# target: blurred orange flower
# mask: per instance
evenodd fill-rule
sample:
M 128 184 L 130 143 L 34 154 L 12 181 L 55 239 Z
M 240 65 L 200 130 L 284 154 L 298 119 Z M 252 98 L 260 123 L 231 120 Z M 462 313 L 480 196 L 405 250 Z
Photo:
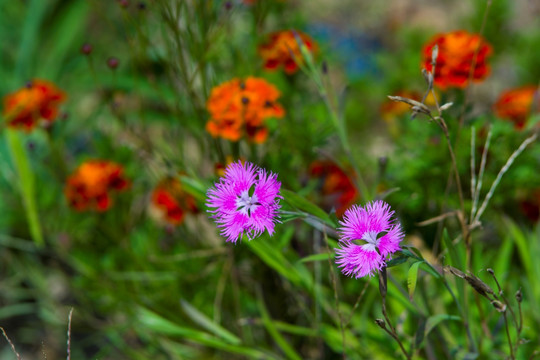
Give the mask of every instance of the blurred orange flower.
M 471 34 L 462 30 L 437 35 L 423 48 L 423 65 L 428 71 L 432 71 L 432 67 L 431 60 L 433 47 L 438 44 L 438 56 L 436 60 L 436 66 L 434 78 L 434 83 L 442 89 L 449 87 L 466 88 L 474 58 L 477 51 L 476 62 L 472 76 L 473 80 L 478 81 L 482 80 L 490 73 L 490 68 L 487 62 L 487 57 L 492 53 L 492 48 L 479 34 Z
M 317 51 L 317 47 L 312 38 L 305 34 L 298 31 L 287 30 L 272 33 L 268 35 L 268 42 L 259 46 L 258 50 L 260 55 L 265 62 L 264 67 L 268 70 L 275 70 L 281 66 L 282 66 L 287 74 L 292 74 L 298 70 L 298 66 L 304 61 L 299 46 L 299 42 L 302 42 L 312 53 Z
M 265 125 L 265 121 L 270 117 L 280 118 L 284 116 L 284 110 L 276 101 L 281 93 L 264 79 L 249 77 L 244 81 L 236 78 L 213 88 L 210 97 L 207 102 L 207 108 L 211 115 L 211 119 L 206 123 L 206 130 L 214 137 L 221 137 L 228 140 L 237 141 L 244 135 L 251 141 L 255 143 L 261 143 L 265 141 L 268 135 L 268 130 Z
M 112 204 L 112 200 L 110 196 L 109 192 L 113 190 L 120 191 L 126 189 L 129 185 L 129 181 L 123 177 L 123 167 L 113 162 L 102 160 L 91 160 L 85 162 L 79 166 L 75 172 L 69 176 L 64 191 L 66 197 L 70 205 L 78 211 L 90 210 L 105 211 L 109 209 Z
M 66 94 L 52 83 L 44 80 L 35 79 L 24 87 L 12 93 L 5 96 L 3 100 L 4 104 L 3 114 L 7 121 L 9 127 L 20 128 L 28 132 L 32 130 L 38 123 L 42 119 L 50 124 L 58 117 L 58 107 L 66 98 Z
M 158 183 L 151 196 L 151 205 L 159 219 L 167 223 L 174 225 L 178 225 L 183 222 L 186 212 L 191 212 L 195 213 L 199 211 L 196 204 L 195 198 L 189 194 L 185 192 L 179 180 L 172 178 L 167 178 Z
M 231 164 L 234 162 L 240 161 L 243 165 L 245 163 L 246 159 L 243 157 L 236 159 L 232 156 L 228 154 L 225 158 L 225 162 L 223 163 L 219 162 L 215 163 L 214 167 L 215 173 L 218 177 L 224 177 L 225 173 L 225 169 Z
M 533 101 L 537 92 L 537 87 L 533 85 L 529 85 L 509 90 L 501 94 L 494 106 L 495 111 L 498 117 L 512 121 L 517 129 L 522 130 L 525 126 L 528 118 L 532 111 L 538 112 L 540 109 L 540 97 L 537 97 L 537 102 L 536 106 L 533 106 Z
M 323 196 L 323 206 L 328 209 L 332 208 L 336 208 L 336 216 L 341 217 L 344 212 L 358 200 L 358 192 L 354 184 L 351 180 L 347 173 L 334 163 L 330 161 L 314 161 L 309 168 L 309 172 L 310 176 L 322 180 L 321 192 Z

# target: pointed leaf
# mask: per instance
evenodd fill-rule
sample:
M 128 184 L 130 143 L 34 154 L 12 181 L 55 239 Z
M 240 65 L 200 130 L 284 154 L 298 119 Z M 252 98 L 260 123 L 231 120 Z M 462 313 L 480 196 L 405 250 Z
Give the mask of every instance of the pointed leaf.
M 419 267 L 422 262 L 415 262 L 410 267 L 408 272 L 407 283 L 409 291 L 409 297 L 412 301 L 416 286 L 417 280 Z
M 284 189 L 280 191 L 284 198 L 284 200 L 292 206 L 308 213 L 316 217 L 328 225 L 334 227 L 335 225 L 331 220 L 329 216 L 326 212 L 316 205 L 299 195 L 291 191 Z

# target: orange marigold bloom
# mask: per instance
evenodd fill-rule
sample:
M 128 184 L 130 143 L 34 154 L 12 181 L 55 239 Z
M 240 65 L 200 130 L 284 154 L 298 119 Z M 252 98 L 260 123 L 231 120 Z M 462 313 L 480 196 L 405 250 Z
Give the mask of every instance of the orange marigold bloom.
M 298 31 L 288 30 L 271 33 L 268 37 L 268 42 L 259 46 L 258 50 L 260 55 L 265 62 L 264 67 L 268 70 L 275 70 L 281 66 L 282 66 L 287 74 L 291 74 L 297 71 L 303 60 L 299 45 L 299 40 L 306 46 L 309 51 L 314 52 L 318 49 L 312 38 L 305 34 Z
M 38 124 L 40 120 L 51 123 L 57 118 L 59 105 L 66 99 L 66 94 L 52 83 L 44 80 L 35 79 L 24 87 L 12 93 L 5 96 L 3 100 L 4 104 L 3 114 L 7 121 L 9 127 L 21 128 L 28 132 L 32 130 Z
M 236 78 L 213 88 L 210 97 L 207 102 L 207 108 L 211 115 L 211 118 L 206 125 L 206 129 L 213 137 L 221 137 L 228 140 L 237 141 L 244 135 L 251 141 L 255 143 L 261 143 L 265 141 L 268 135 L 268 130 L 265 125 L 265 121 L 270 117 L 280 118 L 284 116 L 284 110 L 276 101 L 281 93 L 264 79 L 249 77 L 244 81 Z
M 514 89 L 509 90 L 501 94 L 494 106 L 495 111 L 498 117 L 512 121 L 514 124 L 516 129 L 522 129 L 526 126 L 527 119 L 533 110 L 538 112 L 540 108 L 540 97 L 537 97 L 537 104 L 533 108 L 533 101 L 537 92 L 537 87 L 533 85 L 529 85 Z
M 180 181 L 174 178 L 166 178 L 158 184 L 152 193 L 151 200 L 151 204 L 155 214 L 157 215 L 160 220 L 173 225 L 178 225 L 183 222 L 186 212 L 198 213 L 198 208 L 194 197 L 184 191 L 180 182 Z
M 487 63 L 487 57 L 492 53 L 492 48 L 479 34 L 471 34 L 462 30 L 437 35 L 423 48 L 423 65 L 428 71 L 432 71 L 431 59 L 433 47 L 438 44 L 438 56 L 436 60 L 436 65 L 434 79 L 434 83 L 442 89 L 450 87 L 466 88 L 476 51 L 476 62 L 472 76 L 473 80 L 478 81 L 482 80 L 489 74 L 490 69 Z
M 123 167 L 113 162 L 102 160 L 91 160 L 85 162 L 79 166 L 75 172 L 69 176 L 64 191 L 66 197 L 70 205 L 78 211 L 90 210 L 105 211 L 112 205 L 112 200 L 109 192 L 113 190 L 120 191 L 126 189 L 129 185 L 129 181 L 124 178 L 123 173 Z
M 353 182 L 346 172 L 334 163 L 330 161 L 315 161 L 310 165 L 309 172 L 310 176 L 321 179 L 322 181 L 321 192 L 323 196 L 323 203 L 324 207 L 329 208 L 336 207 L 336 216 L 341 217 L 346 210 L 355 203 L 358 197 L 358 192 Z

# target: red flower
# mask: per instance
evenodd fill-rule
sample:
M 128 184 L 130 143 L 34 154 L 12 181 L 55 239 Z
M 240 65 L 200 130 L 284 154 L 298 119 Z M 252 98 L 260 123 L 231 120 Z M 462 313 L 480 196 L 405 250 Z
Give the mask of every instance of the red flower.
M 6 95 L 3 100 L 4 104 L 3 116 L 7 119 L 8 126 L 16 128 L 21 128 L 29 133 L 38 123 L 42 119 L 50 124 L 58 117 L 58 108 L 60 104 L 65 101 L 66 97 L 65 93 L 61 90 L 57 88 L 54 84 L 44 80 L 35 79 L 24 87 L 11 94 Z
M 244 81 L 236 78 L 213 88 L 210 97 L 207 102 L 207 108 L 210 113 L 211 117 L 206 126 L 206 130 L 214 137 L 221 137 L 228 140 L 237 141 L 244 136 L 254 143 L 261 143 L 265 141 L 268 135 L 268 130 L 265 125 L 265 121 L 270 117 L 280 118 L 284 116 L 284 109 L 276 102 L 281 93 L 264 79 L 249 77 Z
M 487 63 L 487 57 L 492 53 L 492 48 L 479 34 L 471 34 L 465 31 L 461 30 L 443 34 L 438 34 L 424 47 L 423 54 L 423 65 L 428 71 L 432 71 L 432 51 L 434 46 L 438 44 L 438 56 L 436 60 L 436 65 L 434 79 L 434 83 L 442 89 L 450 87 L 466 88 L 473 63 L 476 52 L 476 58 L 474 70 L 472 74 L 472 79 L 476 81 L 482 80 L 489 74 L 490 69 Z
M 317 47 L 312 38 L 305 34 L 297 31 L 287 30 L 288 31 L 283 31 L 271 33 L 269 36 L 268 42 L 259 46 L 259 53 L 265 62 L 264 67 L 268 70 L 275 70 L 282 66 L 287 74 L 292 74 L 298 70 L 298 65 L 303 63 L 303 58 L 299 46 L 299 42 L 303 43 L 309 51 L 314 52 L 316 51 Z
M 322 180 L 321 192 L 323 196 L 323 205 L 327 208 L 336 208 L 336 216 L 341 217 L 346 210 L 355 203 L 358 197 L 358 191 L 348 175 L 338 166 L 332 162 L 328 161 L 314 161 L 310 166 L 309 171 L 310 177 L 318 178 Z
M 109 209 L 112 204 L 112 200 L 109 191 L 121 191 L 125 189 L 129 186 L 129 181 L 123 177 L 123 167 L 115 163 L 104 160 L 91 160 L 81 164 L 73 174 L 69 176 L 64 191 L 66 197 L 70 205 L 78 211 L 90 210 L 105 211 Z
M 501 94 L 494 106 L 495 111 L 498 117 L 512 121 L 517 129 L 521 130 L 525 127 L 527 119 L 534 109 L 537 113 L 540 108 L 540 98 L 537 98 L 537 102 L 536 106 L 533 106 L 533 101 L 536 93 L 537 96 L 537 87 L 533 85 L 525 86 L 518 88 L 509 90 Z
M 152 206 L 156 211 L 154 213 L 158 215 L 159 219 L 173 225 L 178 225 L 183 222 L 186 212 L 191 212 L 196 213 L 198 210 L 194 197 L 184 191 L 179 180 L 172 178 L 168 178 L 163 180 L 157 185 L 152 194 L 151 199 Z

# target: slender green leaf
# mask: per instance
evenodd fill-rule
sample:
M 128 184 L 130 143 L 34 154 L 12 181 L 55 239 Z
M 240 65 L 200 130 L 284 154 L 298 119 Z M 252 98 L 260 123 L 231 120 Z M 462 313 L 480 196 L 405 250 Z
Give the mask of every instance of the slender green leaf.
M 498 277 L 502 276 L 506 276 L 509 267 L 511 263 L 511 258 L 513 253 L 514 243 L 510 236 L 505 236 L 500 247 L 498 249 L 496 257 L 493 266 L 496 273 Z
M 316 217 L 328 225 L 334 227 L 335 225 L 327 213 L 316 205 L 299 195 L 291 191 L 284 189 L 280 191 L 284 198 L 284 200 L 292 206 L 298 209 L 306 212 Z
M 412 301 L 416 287 L 418 274 L 419 266 L 423 263 L 419 261 L 412 264 L 408 271 L 407 282 L 409 293 L 409 297 Z
M 22 37 L 19 49 L 14 73 L 18 83 L 21 83 L 31 77 L 31 63 L 32 59 L 35 59 L 34 54 L 39 41 L 40 29 L 47 10 L 51 8 L 51 2 L 42 0 L 31 0 L 27 7 L 26 19 L 22 28 Z
M 17 130 L 7 129 L 5 131 L 11 157 L 17 171 L 19 182 L 19 188 L 23 201 L 31 236 L 37 246 L 44 246 L 44 241 L 39 220 L 35 194 L 35 187 L 34 174 L 33 174 L 26 150 L 21 139 L 21 135 Z
M 44 54 L 44 58 L 38 70 L 40 75 L 52 79 L 57 78 L 59 71 L 64 65 L 64 59 L 71 49 L 73 52 L 73 44 L 79 35 L 83 32 L 86 22 L 80 19 L 84 19 L 89 7 L 88 1 L 82 0 L 71 0 L 62 12 L 56 16 L 57 21 L 52 24 L 51 33 L 48 37 L 49 40 L 45 46 L 47 50 Z
M 301 259 L 300 262 L 304 263 L 307 262 L 324 261 L 328 261 L 329 256 L 332 260 L 335 256 L 334 252 L 330 254 L 326 253 L 322 253 L 320 254 L 315 254 L 307 256 Z
M 275 326 L 273 321 L 270 317 L 266 308 L 264 304 L 264 300 L 262 299 L 262 295 L 259 294 L 258 304 L 259 310 L 262 316 L 262 320 L 265 327 L 270 335 L 286 356 L 287 358 L 295 360 L 301 360 L 302 358 L 295 351 L 292 347 L 287 341 L 280 333 Z
M 269 266 L 293 283 L 298 285 L 302 282 L 300 276 L 296 270 L 287 260 L 282 253 L 266 242 L 262 241 L 249 241 L 245 242 L 254 253 L 264 262 Z
M 507 220 L 506 223 L 509 230 L 510 234 L 516 245 L 521 259 L 526 271 L 529 275 L 533 274 L 533 269 L 531 255 L 526 235 L 520 230 L 518 226 L 514 224 L 511 220 Z
M 179 179 L 182 184 L 182 185 L 188 193 L 192 195 L 196 198 L 201 201 L 205 201 L 207 188 L 199 181 L 195 179 L 185 176 L 181 176 Z
M 458 249 L 456 247 L 461 245 L 459 245 L 455 246 L 452 242 L 446 228 L 443 231 L 442 239 L 443 237 L 443 242 L 450 256 L 451 261 L 451 265 L 459 269 L 463 269 L 463 262 L 461 257 L 460 257 Z
M 178 325 L 149 310 L 139 306 L 137 313 L 137 318 L 142 327 L 141 331 L 147 332 L 151 331 L 159 334 L 171 336 L 176 336 L 190 340 L 203 345 L 233 353 L 240 354 L 256 358 L 267 358 L 265 354 L 258 350 L 248 347 L 233 345 L 214 337 L 207 333 L 187 327 Z
M 435 315 L 428 318 L 425 330 L 424 338 L 428 336 L 429 333 L 441 322 L 446 320 L 447 321 L 461 321 L 461 319 L 459 316 L 444 314 L 437 314 L 439 315 Z
M 399 256 L 401 257 L 394 258 L 387 262 L 386 267 L 388 268 L 396 266 L 406 262 L 410 258 L 406 256 Z
M 213 321 L 190 304 L 186 300 L 181 300 L 181 304 L 182 308 L 188 317 L 196 323 L 207 330 L 229 342 L 229 343 L 237 345 L 241 343 L 241 340 L 236 336 Z

